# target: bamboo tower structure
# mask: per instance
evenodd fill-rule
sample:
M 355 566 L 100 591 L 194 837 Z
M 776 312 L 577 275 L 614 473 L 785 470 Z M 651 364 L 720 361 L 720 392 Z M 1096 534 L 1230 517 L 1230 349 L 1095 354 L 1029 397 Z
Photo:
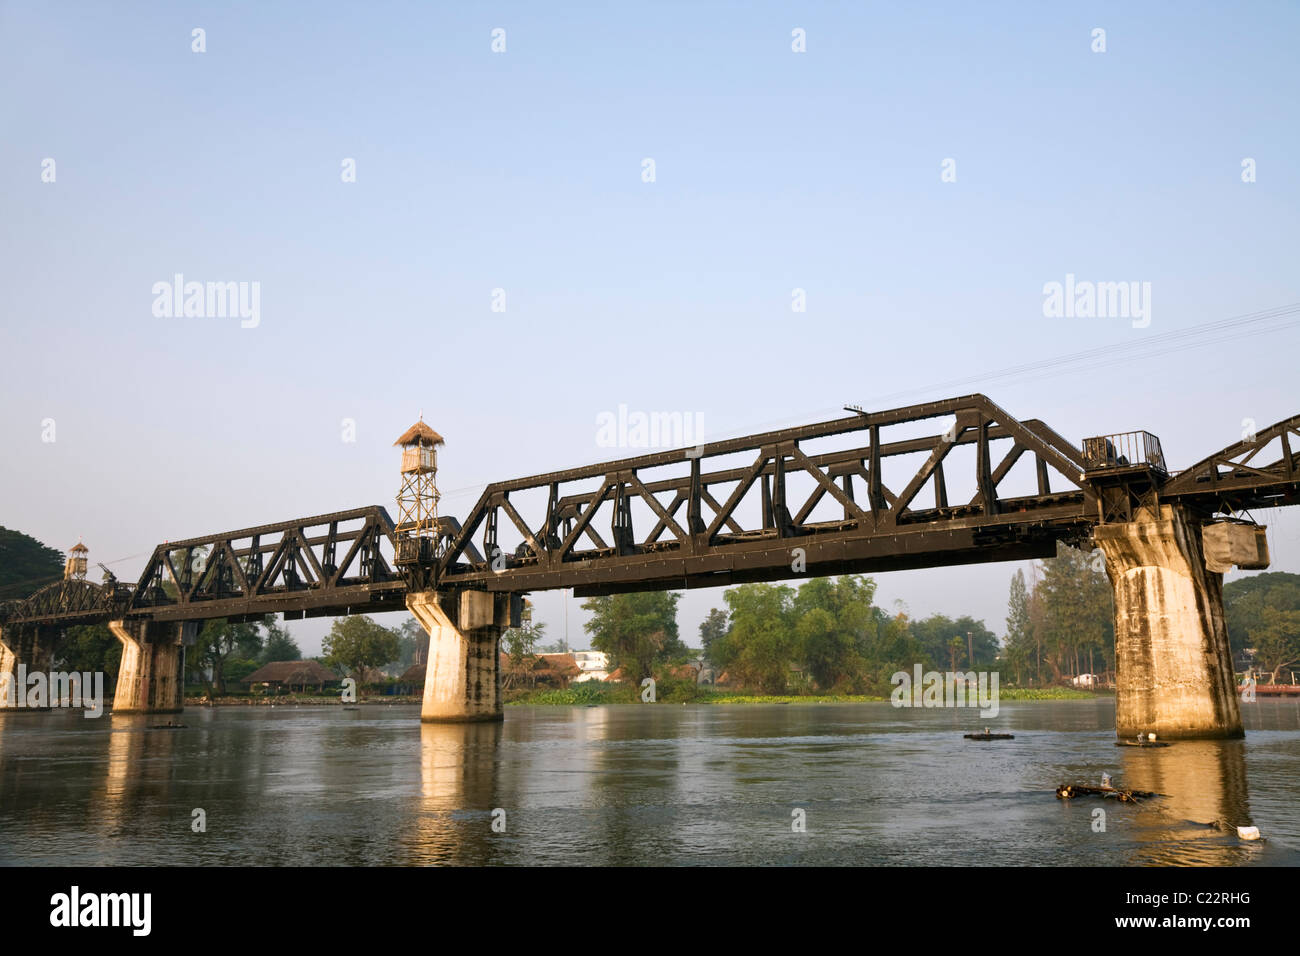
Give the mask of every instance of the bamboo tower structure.
M 401 469 L 402 484 L 397 496 L 398 514 L 397 531 L 408 533 L 415 538 L 432 538 L 436 543 L 437 525 L 437 504 L 440 496 L 436 486 L 437 447 L 446 443 L 444 439 L 421 419 L 400 436 L 393 444 L 402 448 Z
M 80 541 L 70 549 L 65 563 L 64 576 L 65 580 L 85 580 L 88 563 L 88 548 Z

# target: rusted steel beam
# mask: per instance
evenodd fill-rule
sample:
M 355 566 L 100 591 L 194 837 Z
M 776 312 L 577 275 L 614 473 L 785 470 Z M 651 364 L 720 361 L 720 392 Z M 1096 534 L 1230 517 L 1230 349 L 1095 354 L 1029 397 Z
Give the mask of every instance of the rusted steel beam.
M 135 586 L 50 585 L 27 600 L 0 605 L 0 618 L 34 625 L 117 615 L 180 621 L 222 617 L 250 618 L 266 613 L 307 616 L 400 608 L 408 586 L 523 591 L 570 586 L 585 594 L 656 588 L 695 587 L 792 577 L 792 548 L 802 549 L 807 574 L 864 572 L 1049 556 L 1058 541 L 1081 541 L 1098 521 L 1123 520 L 1145 501 L 1179 499 L 1208 515 L 1219 509 L 1300 503 L 1300 462 L 1293 450 L 1300 442 L 1300 415 L 1209 457 L 1181 474 L 1086 474 L 1081 451 L 1037 419 L 1018 422 L 983 395 L 971 395 L 705 444 L 698 455 L 683 448 L 488 485 L 462 523 L 451 517 L 440 518 L 436 560 L 401 558 L 402 576 L 390 566 L 383 551 L 408 543 L 384 508 L 371 506 L 158 545 Z M 976 495 L 969 503 L 949 506 L 944 465 L 953 446 L 974 444 Z M 881 432 L 889 426 L 952 415 L 957 425 L 947 433 L 882 443 Z M 1000 498 L 997 487 L 1026 453 L 1034 455 L 1037 495 Z M 882 481 L 882 461 L 915 452 L 928 455 L 896 496 Z M 866 445 L 809 455 L 801 443 L 855 432 L 865 432 Z M 791 467 L 812 477 L 815 487 L 791 518 L 786 481 Z M 500 511 L 523 539 L 514 553 L 496 552 Z M 641 539 L 633 526 L 632 499 L 639 497 L 658 520 Z M 749 466 L 708 470 L 705 460 L 740 453 L 757 455 Z M 545 512 L 522 508 L 510 494 L 533 489 L 546 492 Z M 605 502 L 612 502 L 612 547 L 598 534 L 594 523 Z M 809 523 L 809 517 L 829 495 L 843 516 Z M 927 481 L 934 482 L 934 508 L 912 509 L 913 501 Z M 675 465 L 680 473 L 646 482 L 638 472 Z M 1274 438 L 1282 448 L 1279 459 L 1261 463 L 1256 459 Z M 1047 466 L 1056 469 L 1072 487 L 1053 494 Z M 743 504 L 760 525 L 746 530 L 735 517 Z M 204 568 L 194 568 L 193 552 L 200 547 L 209 551 Z M 709 489 L 734 485 L 722 504 Z M 994 466 L 993 444 L 1011 441 Z M 473 544 L 481 528 L 488 553 L 486 557 Z M 591 483 L 579 493 L 563 493 L 572 482 Z M 177 586 L 173 597 L 162 587 L 168 577 Z M 339 542 L 349 546 L 336 564 Z
M 1173 477 L 1159 489 L 1163 498 L 1198 498 L 1212 500 L 1221 495 L 1247 493 L 1243 497 L 1256 500 L 1255 507 L 1261 506 L 1269 497 L 1278 496 L 1291 500 L 1297 492 L 1295 485 L 1300 462 L 1293 452 L 1292 438 L 1300 435 L 1300 414 L 1278 422 L 1256 433 L 1254 437 L 1241 440 L 1209 456 Z M 1277 459 L 1262 465 L 1252 464 L 1256 456 L 1276 439 L 1280 439 L 1280 453 Z

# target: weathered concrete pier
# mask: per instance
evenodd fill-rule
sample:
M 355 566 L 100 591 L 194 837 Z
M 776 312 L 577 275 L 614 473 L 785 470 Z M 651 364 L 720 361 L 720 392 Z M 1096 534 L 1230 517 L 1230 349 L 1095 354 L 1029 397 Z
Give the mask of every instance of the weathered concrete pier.
M 503 716 L 501 696 L 500 639 L 504 629 L 511 625 L 512 594 L 477 591 L 450 592 L 424 591 L 407 594 L 406 605 L 416 619 L 430 636 L 430 642 L 421 715 L 423 722 L 465 722 L 502 720 Z M 517 612 L 513 624 L 519 624 Z
M 1163 505 L 1154 510 L 1142 510 L 1130 521 L 1097 526 L 1093 537 L 1104 554 L 1106 571 L 1114 589 L 1117 684 L 1116 733 L 1121 739 L 1154 732 L 1160 738 L 1243 737 L 1243 730 L 1223 608 L 1222 574 L 1206 568 L 1201 525 L 1179 506 Z
M 183 624 L 118 620 L 108 622 L 109 629 L 123 645 L 121 660 L 112 709 L 114 714 L 144 713 L 149 714 L 180 713 L 183 709 L 184 672 Z
M 48 709 L 48 705 L 37 708 L 22 706 L 17 695 L 26 695 L 28 688 L 19 686 L 20 664 L 26 665 L 24 670 L 28 675 L 49 670 L 54 648 L 60 634 L 58 627 L 32 626 L 10 626 L 0 627 L 0 683 L 0 711 L 17 710 Z

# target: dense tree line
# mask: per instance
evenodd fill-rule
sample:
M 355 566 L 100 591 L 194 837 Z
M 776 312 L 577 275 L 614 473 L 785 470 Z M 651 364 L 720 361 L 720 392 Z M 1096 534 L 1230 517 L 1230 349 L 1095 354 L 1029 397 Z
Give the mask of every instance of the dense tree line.
M 1004 655 L 1005 664 L 1016 684 L 1040 686 L 1049 683 L 1061 683 L 1081 674 L 1113 675 L 1115 663 L 1114 648 L 1114 615 L 1112 591 L 1099 555 L 1060 545 L 1056 558 L 1034 563 L 1028 583 L 1022 570 L 1017 570 L 1011 581 Z
M 1038 685 L 1063 682 L 1081 673 L 1115 676 L 1113 593 L 1099 556 L 1062 546 L 1055 559 L 1034 564 L 1029 582 L 1019 569 L 1011 581 L 1004 660 L 1016 683 Z M 1225 616 L 1234 663 L 1248 656 L 1269 683 L 1284 680 L 1300 662 L 1300 574 L 1273 572 L 1242 577 L 1223 586 Z
M 0 527 L 0 601 L 24 599 L 42 587 L 57 581 L 62 577 L 65 558 L 60 552 L 21 532 Z
M 966 616 L 954 620 L 940 614 L 915 622 L 904 613 L 889 614 L 873 603 L 876 586 L 871 578 L 851 575 L 834 578 L 814 578 L 795 588 L 784 585 L 743 585 L 723 593 L 728 606 L 726 633 L 718 633 L 724 618 L 711 614 L 700 630 L 708 661 L 734 681 L 774 695 L 790 690 L 835 693 L 880 693 L 888 690 L 893 673 L 914 669 L 990 670 L 996 665 L 997 637 L 980 622 Z
M 699 628 L 704 658 L 716 672 L 725 673 L 729 682 L 770 694 L 817 691 L 829 693 L 880 693 L 888 691 L 892 674 L 921 664 L 925 669 L 991 670 L 995 665 L 998 638 L 979 621 L 966 617 L 954 620 L 939 614 L 915 623 L 904 613 L 891 614 L 874 605 L 875 582 L 863 576 L 811 579 L 798 586 L 747 583 L 724 592 L 727 609 L 713 608 Z M 592 598 L 583 605 L 593 616 L 585 626 L 595 648 L 610 654 L 611 664 L 632 680 L 658 675 L 692 657 L 678 636 L 676 618 L 677 594 L 656 592 Z
M 656 668 L 688 659 L 688 650 L 679 637 L 676 615 L 680 594 L 673 592 L 636 592 L 588 598 L 581 606 L 592 615 L 583 628 L 591 637 L 591 647 L 609 655 L 612 671 L 622 670 L 626 679 L 637 682 L 654 675 Z
M 1253 656 L 1254 664 L 1265 675 L 1260 679 L 1270 684 L 1284 681 L 1283 674 L 1300 666 L 1300 574 L 1270 572 L 1250 576 L 1225 584 L 1223 589 L 1226 620 L 1234 661 L 1246 651 Z

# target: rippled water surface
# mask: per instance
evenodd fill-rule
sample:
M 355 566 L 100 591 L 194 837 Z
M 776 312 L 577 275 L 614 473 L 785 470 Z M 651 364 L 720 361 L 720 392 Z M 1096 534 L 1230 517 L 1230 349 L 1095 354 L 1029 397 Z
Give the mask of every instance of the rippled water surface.
M 0 862 L 11 864 L 855 864 L 986 864 L 1103 865 L 1300 863 L 1300 701 L 1263 700 L 1242 706 L 1249 736 L 1242 742 L 1184 742 L 1153 750 L 1114 747 L 1113 700 L 1004 703 L 994 729 L 1016 733 L 1012 741 L 977 743 L 961 736 L 988 723 L 971 711 L 894 709 L 888 703 L 823 705 L 642 705 L 584 708 L 509 707 L 502 725 L 422 725 L 414 706 L 189 709 L 180 730 L 149 730 L 160 718 L 123 717 L 92 720 L 67 712 L 0 715 Z M 1098 783 L 1104 770 L 1121 786 L 1157 791 L 1165 796 L 1134 807 L 1092 798 L 1063 803 L 1052 792 L 1062 782 Z M 1258 825 L 1267 840 L 1252 844 L 1203 824 Z M 194 809 L 206 811 L 206 833 L 191 832 Z M 1093 809 L 1106 809 L 1106 832 L 1093 832 Z M 493 810 L 504 810 L 505 832 L 493 832 Z M 791 829 L 797 809 L 805 811 L 806 833 Z

